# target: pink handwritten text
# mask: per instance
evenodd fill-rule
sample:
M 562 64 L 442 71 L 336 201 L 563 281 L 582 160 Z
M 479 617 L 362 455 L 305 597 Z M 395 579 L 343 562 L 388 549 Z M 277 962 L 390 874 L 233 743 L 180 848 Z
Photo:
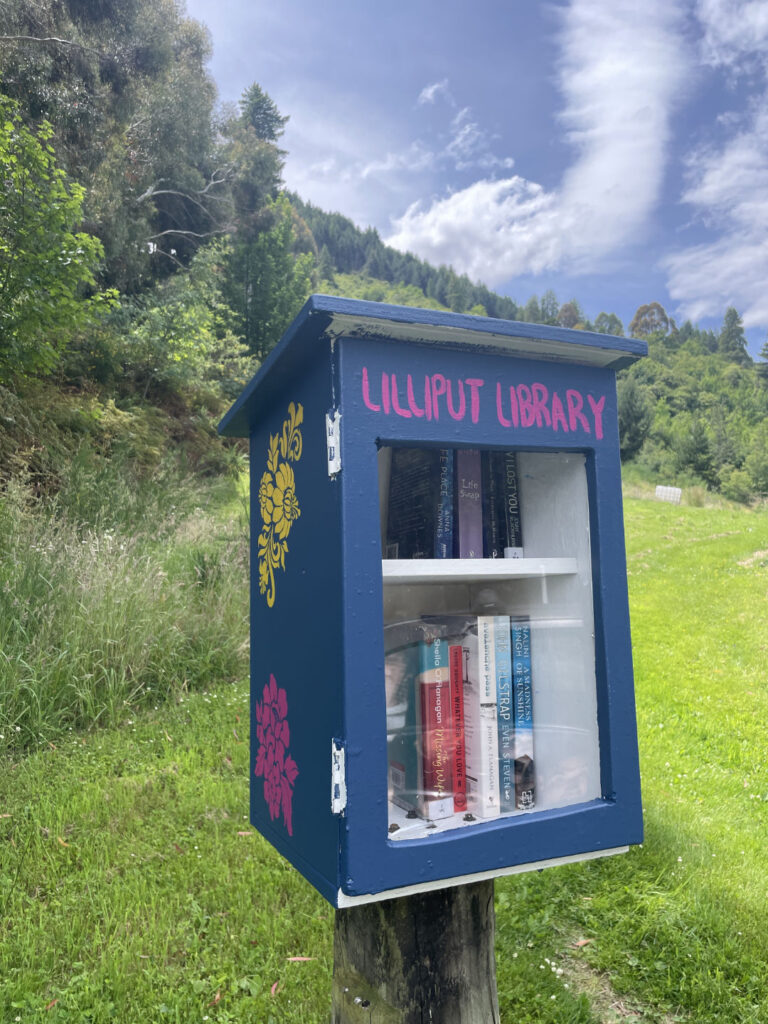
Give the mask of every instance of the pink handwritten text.
M 437 373 L 420 376 L 383 372 L 372 380 L 366 367 L 362 371 L 362 397 L 365 405 L 370 411 L 403 417 L 439 421 L 443 418 L 462 422 L 468 417 L 473 425 L 491 415 L 491 389 L 483 391 L 486 382 L 478 378 L 453 379 Z M 495 386 L 495 419 L 504 428 L 548 428 L 554 432 L 587 434 L 601 441 L 604 435 L 603 418 L 606 399 L 605 395 L 584 394 L 578 389 L 551 390 L 541 382 L 509 384 L 497 382 Z

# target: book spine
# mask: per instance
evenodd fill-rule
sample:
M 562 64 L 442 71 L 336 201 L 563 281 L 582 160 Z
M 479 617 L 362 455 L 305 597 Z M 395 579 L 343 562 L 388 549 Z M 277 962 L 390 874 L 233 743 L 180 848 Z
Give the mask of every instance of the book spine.
M 518 467 L 516 453 L 511 451 L 504 452 L 502 487 L 504 507 L 505 542 L 504 547 L 504 557 L 523 557 L 522 525 L 520 512 Z
M 494 620 L 494 634 L 497 700 L 496 706 L 498 735 L 499 797 L 499 805 L 501 813 L 507 813 L 515 810 L 515 789 L 514 766 L 515 759 L 514 736 L 514 723 L 512 701 L 512 667 L 510 621 L 509 616 L 496 616 Z
M 449 657 L 447 641 L 439 636 L 421 643 L 421 671 L 419 679 L 421 716 L 422 814 L 429 819 L 441 819 L 452 815 L 454 808 L 453 785 L 453 731 L 451 707 Z
M 500 461 L 504 453 L 493 451 L 482 452 L 482 491 L 484 556 L 492 558 L 504 557 L 504 515 L 502 479 L 503 466 Z
M 454 549 L 454 452 L 450 449 L 440 449 L 439 457 L 440 482 L 436 523 L 435 558 L 452 558 Z
M 391 801 L 405 810 L 418 812 L 420 808 L 420 754 L 418 742 L 421 716 L 419 705 L 420 644 L 416 642 L 387 652 L 385 659 L 385 670 L 387 713 L 388 783 L 388 794 Z
M 483 554 L 482 493 L 481 459 L 479 450 L 469 449 L 459 449 L 456 454 L 457 514 L 458 520 L 458 557 L 463 558 L 481 558 Z
M 464 712 L 464 687 L 466 676 L 466 663 L 469 655 L 459 643 L 449 647 L 449 661 L 453 730 L 453 774 L 454 812 L 462 813 L 467 810 L 467 794 Z
M 393 448 L 392 452 L 387 511 L 387 530 L 385 552 L 386 558 L 397 559 L 430 558 L 434 557 L 439 486 L 439 472 L 436 449 Z
M 513 623 L 511 628 L 513 663 L 514 748 L 515 764 L 515 798 L 517 809 L 530 810 L 535 806 L 535 771 L 533 737 L 533 699 L 530 624 L 526 621 Z
M 477 683 L 465 701 L 465 729 L 467 756 L 467 788 L 468 810 L 481 817 L 492 817 L 499 814 L 498 737 L 496 702 L 496 676 L 494 630 L 494 616 L 479 616 L 478 620 L 477 653 Z
M 491 706 L 496 704 L 496 652 L 494 638 L 496 616 L 478 616 L 478 645 L 479 667 L 480 705 Z

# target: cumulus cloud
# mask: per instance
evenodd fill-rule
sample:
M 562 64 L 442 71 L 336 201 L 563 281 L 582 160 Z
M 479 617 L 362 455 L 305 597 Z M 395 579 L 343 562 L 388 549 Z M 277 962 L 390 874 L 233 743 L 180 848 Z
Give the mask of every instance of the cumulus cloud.
M 696 13 L 703 30 L 702 45 L 702 57 L 708 64 L 743 68 L 744 56 L 761 56 L 764 61 L 768 44 L 768 6 L 764 0 L 697 0 Z
M 695 219 L 714 235 L 712 240 L 675 251 L 661 262 L 668 274 L 668 290 L 683 314 L 692 318 L 720 315 L 726 306 L 735 305 L 742 313 L 746 327 L 768 324 L 768 99 L 765 70 L 768 65 L 768 7 L 763 3 L 735 3 L 731 0 L 700 0 L 697 11 L 702 23 L 705 54 L 711 62 L 726 66 L 735 75 L 747 70 L 754 76 L 757 65 L 762 66 L 764 94 L 758 97 L 754 110 L 737 117 L 720 119 L 720 124 L 730 135 L 719 147 L 697 150 L 688 161 L 688 185 L 681 199 L 693 209 Z
M 563 128 L 577 155 L 558 188 L 548 191 L 521 176 L 484 180 L 427 204 L 413 203 L 395 223 L 389 243 L 433 261 L 449 263 L 494 285 L 524 272 L 559 269 L 582 273 L 596 267 L 609 255 L 639 236 L 658 198 L 669 142 L 669 114 L 686 70 L 678 34 L 679 10 L 672 0 L 649 0 L 641 6 L 633 0 L 574 0 L 562 16 L 560 86 L 565 102 L 561 117 Z

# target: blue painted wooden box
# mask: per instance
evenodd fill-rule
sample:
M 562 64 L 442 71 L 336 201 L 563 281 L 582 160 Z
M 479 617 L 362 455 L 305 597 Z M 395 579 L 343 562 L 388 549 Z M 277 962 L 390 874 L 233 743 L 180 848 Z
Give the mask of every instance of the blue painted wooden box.
M 219 427 L 223 435 L 250 437 L 252 539 L 251 618 L 252 701 L 251 822 L 335 907 L 617 852 L 642 839 L 642 827 L 620 480 L 615 370 L 646 354 L 644 342 L 557 328 L 313 295 Z M 521 546 L 467 558 L 460 531 L 478 528 L 466 488 L 480 486 L 483 510 L 492 506 L 491 466 L 500 458 L 515 461 L 522 534 Z M 451 505 L 441 505 L 443 549 L 405 550 L 407 531 L 429 516 L 430 469 L 440 457 L 451 465 Z M 438 643 L 452 656 L 453 696 L 462 690 L 466 707 L 452 709 L 444 692 L 446 743 L 435 752 L 434 690 L 423 689 Z M 473 703 L 471 674 L 492 648 L 496 666 L 494 704 Z M 527 731 L 535 769 L 535 792 L 516 792 L 526 760 L 517 747 Z M 522 635 L 531 646 L 505 683 L 510 624 L 515 625 L 510 665 Z M 503 709 L 516 713 L 511 704 L 529 694 L 516 729 L 502 735 Z M 448 795 L 433 776 L 441 764 L 452 774 Z M 418 793 L 404 780 L 416 770 Z M 422 660 L 407 677 L 409 656 Z

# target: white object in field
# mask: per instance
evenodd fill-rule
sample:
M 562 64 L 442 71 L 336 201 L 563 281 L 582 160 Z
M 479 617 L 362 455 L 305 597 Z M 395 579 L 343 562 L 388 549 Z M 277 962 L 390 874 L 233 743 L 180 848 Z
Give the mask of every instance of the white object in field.
M 682 492 L 680 488 L 669 486 L 656 485 L 655 496 L 658 500 L 669 502 L 675 504 L 680 504 Z

